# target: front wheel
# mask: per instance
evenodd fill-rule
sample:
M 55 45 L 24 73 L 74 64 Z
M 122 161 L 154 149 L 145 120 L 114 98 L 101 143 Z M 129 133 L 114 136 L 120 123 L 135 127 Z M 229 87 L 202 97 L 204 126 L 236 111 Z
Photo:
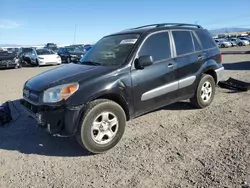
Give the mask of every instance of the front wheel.
M 210 105 L 212 102 L 214 98 L 215 92 L 215 83 L 214 79 L 211 75 L 203 74 L 195 93 L 194 97 L 190 99 L 191 103 L 192 104 L 198 108 L 204 108 Z
M 102 153 L 112 148 L 119 142 L 123 135 L 125 130 L 126 120 L 126 116 L 121 106 L 114 102 L 109 100 L 104 99 L 100 99 L 92 102 L 85 108 L 84 114 L 82 118 L 82 122 L 80 123 L 76 137 L 79 144 L 83 147 L 89 151 L 93 153 Z
M 243 42 L 242 44 L 240 41 L 239 46 L 243 46 Z

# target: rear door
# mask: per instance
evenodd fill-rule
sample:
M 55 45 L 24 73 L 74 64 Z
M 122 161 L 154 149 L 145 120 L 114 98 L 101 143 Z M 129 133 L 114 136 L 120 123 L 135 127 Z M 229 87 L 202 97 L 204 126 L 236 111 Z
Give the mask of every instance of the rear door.
M 194 93 L 196 85 L 195 82 L 197 79 L 198 73 L 200 70 L 205 61 L 205 52 L 203 52 L 201 45 L 198 41 L 196 35 L 193 31 L 189 30 L 172 30 L 172 35 L 174 43 L 175 49 L 175 56 L 174 60 L 177 64 L 178 66 L 178 70 L 176 75 L 176 79 L 177 79 L 179 83 L 179 87 L 178 96 L 179 97 L 183 98 L 188 97 Z
M 171 102 L 177 96 L 178 84 L 175 77 L 177 67 L 176 63 L 172 60 L 172 45 L 170 36 L 168 31 L 161 31 L 156 33 L 150 34 L 144 41 L 138 51 L 136 55 L 136 59 L 141 56 L 147 55 L 151 55 L 153 58 L 153 64 L 144 68 L 143 70 L 132 68 L 132 82 L 133 86 L 134 98 L 135 113 L 138 114 L 163 106 Z

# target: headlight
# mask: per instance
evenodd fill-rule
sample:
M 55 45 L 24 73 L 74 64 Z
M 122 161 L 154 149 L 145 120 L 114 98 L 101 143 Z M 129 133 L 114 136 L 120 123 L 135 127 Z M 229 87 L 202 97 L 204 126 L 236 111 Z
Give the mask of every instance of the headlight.
M 69 83 L 71 84 L 66 84 L 57 86 L 50 88 L 45 91 L 44 90 L 43 98 L 43 102 L 46 103 L 55 103 L 64 100 L 68 99 L 68 98 L 78 90 L 79 86 L 79 84 L 77 83 Z

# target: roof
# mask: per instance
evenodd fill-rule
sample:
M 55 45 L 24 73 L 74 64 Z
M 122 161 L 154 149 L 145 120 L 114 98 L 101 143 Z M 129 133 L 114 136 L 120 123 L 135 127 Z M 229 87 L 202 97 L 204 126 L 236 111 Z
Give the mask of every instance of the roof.
M 161 23 L 159 24 L 154 24 L 142 26 L 134 28 L 128 29 L 115 33 L 114 33 L 110 35 L 125 34 L 142 34 L 148 32 L 153 32 L 162 30 L 175 29 L 190 29 L 194 30 L 203 29 L 203 27 L 199 25 L 194 24 L 178 23 Z

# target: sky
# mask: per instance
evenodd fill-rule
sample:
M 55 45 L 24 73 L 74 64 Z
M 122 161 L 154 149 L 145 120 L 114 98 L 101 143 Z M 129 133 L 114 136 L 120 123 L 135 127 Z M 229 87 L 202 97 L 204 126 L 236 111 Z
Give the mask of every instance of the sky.
M 79 0 L 0 0 L 0 44 L 36 45 L 51 42 L 62 44 L 83 43 L 83 44 L 96 42 L 103 36 L 129 28 L 154 23 L 179 22 L 186 23 L 197 23 L 208 29 L 228 27 L 246 27 L 250 28 L 250 0 L 157 0 Z

